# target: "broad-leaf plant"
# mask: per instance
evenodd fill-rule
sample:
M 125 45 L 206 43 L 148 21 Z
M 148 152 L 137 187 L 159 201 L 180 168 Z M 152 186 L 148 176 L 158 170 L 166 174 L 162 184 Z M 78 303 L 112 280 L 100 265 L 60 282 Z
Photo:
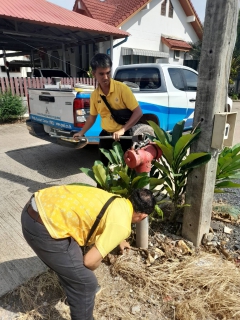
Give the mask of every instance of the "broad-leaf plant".
M 160 188 L 158 191 L 159 195 L 162 195 L 161 203 L 164 202 L 167 197 L 172 201 L 174 210 L 169 219 L 173 220 L 176 218 L 179 211 L 182 207 L 188 204 L 181 204 L 181 196 L 185 193 L 188 174 L 195 168 L 205 164 L 211 159 L 211 154 L 202 152 L 200 153 L 189 153 L 190 146 L 198 137 L 200 133 L 200 129 L 196 129 L 189 133 L 184 134 L 184 127 L 185 121 L 181 121 L 176 124 L 173 129 L 172 134 L 170 134 L 162 129 L 155 123 L 152 121 L 148 121 L 149 125 L 154 129 L 155 137 L 148 136 L 152 140 L 161 148 L 163 154 L 159 161 L 153 161 L 153 168 L 152 173 L 154 177 L 159 177 L 159 182 Z
M 231 148 L 229 147 L 225 147 L 221 152 L 218 159 L 218 163 L 216 177 L 215 189 L 215 193 L 220 193 L 229 192 L 229 189 L 234 188 L 240 188 L 240 184 L 233 181 L 235 180 L 239 180 L 240 178 L 240 144 L 237 144 Z

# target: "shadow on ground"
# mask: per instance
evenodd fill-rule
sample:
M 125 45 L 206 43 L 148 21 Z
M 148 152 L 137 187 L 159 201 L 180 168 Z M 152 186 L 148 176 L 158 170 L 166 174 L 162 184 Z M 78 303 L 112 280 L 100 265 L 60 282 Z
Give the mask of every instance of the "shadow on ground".
M 28 319 L 42 319 L 67 320 L 63 316 L 64 312 L 68 312 L 68 307 L 60 301 L 65 297 L 65 295 L 60 285 L 56 274 L 51 271 L 47 270 L 46 266 L 42 264 L 38 257 L 32 257 L 30 258 L 13 260 L 0 264 L 0 271 L 1 279 L 3 279 L 1 273 L 3 272 L 8 275 L 8 281 L 12 281 L 14 290 L 7 293 L 0 297 L 0 319 L 9 320 L 14 319 L 21 314 L 25 316 L 28 315 Z M 17 274 L 17 269 L 23 270 L 23 263 L 26 267 L 26 274 L 21 275 Z M 23 283 L 16 288 L 15 277 L 17 276 L 22 278 L 17 280 Z M 1 287 L 5 282 L 1 280 Z
M 98 147 L 95 145 L 89 145 L 82 149 L 78 150 L 71 149 L 51 144 L 47 144 L 49 145 L 44 145 L 26 148 L 23 148 L 7 152 L 6 151 L 7 156 L 24 166 L 33 170 L 35 170 L 42 175 L 49 178 L 56 179 L 61 179 L 68 176 L 80 173 L 79 168 L 82 167 L 92 167 L 94 161 L 98 159 Z

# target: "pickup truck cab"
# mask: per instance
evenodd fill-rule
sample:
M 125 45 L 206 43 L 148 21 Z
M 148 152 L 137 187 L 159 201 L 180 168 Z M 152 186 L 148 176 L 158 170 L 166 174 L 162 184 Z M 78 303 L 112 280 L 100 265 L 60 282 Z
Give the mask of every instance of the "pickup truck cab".
M 143 111 L 143 116 L 134 128 L 134 134 L 148 133 L 153 134 L 152 128 L 147 124 L 147 120 L 151 120 L 155 122 L 167 131 L 171 131 L 176 123 L 181 120 L 185 119 L 185 131 L 192 127 L 196 96 L 198 73 L 194 70 L 188 67 L 180 65 L 160 64 L 152 63 L 150 64 L 141 64 L 121 66 L 116 69 L 113 78 L 118 81 L 124 82 L 131 87 L 133 92 Z M 49 89 L 29 89 L 29 113 L 30 119 L 26 122 L 30 133 L 42 139 L 68 146 L 74 147 L 74 144 L 59 137 L 72 137 L 74 133 L 80 130 L 84 125 L 90 110 L 90 96 L 94 88 L 90 86 L 80 86 L 74 90 L 60 88 L 56 86 Z M 100 117 L 98 116 L 96 121 L 92 128 L 86 133 L 89 143 L 99 143 L 99 138 L 90 138 L 93 136 L 98 136 L 101 130 L 100 123 Z M 231 111 L 232 105 L 232 101 L 228 98 L 226 105 L 226 111 Z
M 67 78 L 71 77 L 64 71 L 60 69 L 41 68 L 40 68 L 34 68 L 31 73 L 31 78 L 39 77 L 50 78 L 54 77 Z

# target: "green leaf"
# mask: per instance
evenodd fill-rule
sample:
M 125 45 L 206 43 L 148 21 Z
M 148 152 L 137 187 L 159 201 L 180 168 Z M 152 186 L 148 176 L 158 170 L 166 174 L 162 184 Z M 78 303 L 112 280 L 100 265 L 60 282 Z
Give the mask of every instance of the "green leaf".
M 173 147 L 170 145 L 167 146 L 163 144 L 156 140 L 155 141 L 156 143 L 160 148 L 162 150 L 163 154 L 167 161 L 170 166 L 172 165 L 173 159 Z
M 174 158 L 175 162 L 180 162 L 181 160 L 181 155 L 183 155 L 186 151 L 188 147 L 189 149 L 190 144 L 197 138 L 200 133 L 201 132 L 198 132 L 194 134 L 187 134 L 182 136 L 177 142 L 174 149 Z
M 192 153 L 188 155 L 185 160 L 182 161 L 179 166 L 181 167 L 187 164 L 192 162 L 193 161 L 206 155 L 210 155 L 210 160 L 211 158 L 211 154 L 205 153 Z
M 161 144 L 166 145 L 168 142 L 166 138 L 166 136 L 163 130 L 154 122 L 150 120 L 148 121 L 147 121 L 151 127 L 152 127 L 154 131 L 156 136 L 160 142 Z
M 96 181 L 93 170 L 92 170 L 88 168 L 80 168 L 80 170 L 95 181 Z
M 180 138 L 182 135 L 185 123 L 184 119 L 183 121 L 181 121 L 176 124 L 175 125 L 173 129 L 172 136 L 172 146 L 175 146 L 177 142 Z
M 164 179 L 152 178 L 149 179 L 150 188 L 151 190 L 155 188 L 160 185 L 162 185 L 165 181 Z
M 127 186 L 130 184 L 130 177 L 123 171 L 119 171 L 118 173 L 119 175 Z
M 111 190 L 111 193 L 122 195 L 127 195 L 128 193 L 128 189 L 124 188 L 126 189 L 122 189 L 118 187 L 111 187 L 110 192 Z
M 165 184 L 165 188 L 170 198 L 173 199 L 173 197 L 174 193 L 172 189 L 171 189 L 167 186 Z
M 240 143 L 237 144 L 232 147 L 233 154 L 234 156 L 238 154 L 239 151 L 240 153 Z
M 93 170 L 95 177 L 95 178 L 99 185 L 108 190 L 108 185 L 106 183 L 107 179 L 106 172 L 105 168 L 101 165 L 99 164 L 100 165 L 95 165 L 93 166 Z
M 211 154 L 206 153 L 206 154 L 202 156 L 197 158 L 191 162 L 181 167 L 182 170 L 185 171 L 189 171 L 191 169 L 196 168 L 205 164 L 211 160 Z
M 111 149 L 109 150 L 111 153 L 112 157 L 114 160 L 114 162 L 115 164 L 119 164 L 118 158 L 115 152 L 113 152 L 115 151 Z
M 214 191 L 214 193 L 225 193 L 225 191 L 224 190 L 215 188 Z
M 137 177 L 133 179 L 132 184 L 132 188 L 137 189 L 143 188 L 144 187 L 148 185 L 149 183 L 150 178 L 147 176 L 139 176 L 141 177 Z
M 170 175 L 170 171 L 157 161 L 154 161 L 153 164 L 154 166 L 163 172 L 167 175 Z
M 113 145 L 113 149 L 115 152 L 119 163 L 122 163 L 120 164 L 124 163 L 123 156 L 124 158 L 124 152 L 123 152 L 121 144 L 118 142 L 114 142 Z
M 240 188 L 240 184 L 232 182 L 233 181 L 229 181 L 225 180 L 227 181 L 223 181 L 215 184 L 215 187 L 218 188 Z
M 110 163 L 114 164 L 114 162 L 115 164 L 114 159 L 110 151 L 103 148 L 98 149 L 102 152 L 109 161 Z

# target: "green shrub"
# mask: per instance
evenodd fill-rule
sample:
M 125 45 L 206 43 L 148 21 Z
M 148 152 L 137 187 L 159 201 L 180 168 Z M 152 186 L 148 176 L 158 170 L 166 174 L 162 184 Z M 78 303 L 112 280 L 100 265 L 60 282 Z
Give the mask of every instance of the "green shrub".
M 108 158 L 109 162 L 108 166 L 104 166 L 101 161 L 95 161 L 92 170 L 87 168 L 80 168 L 81 171 L 86 174 L 94 180 L 98 185 L 98 187 L 109 192 L 121 195 L 122 196 L 128 198 L 134 189 L 146 187 L 150 182 L 150 185 L 154 184 L 154 180 L 160 183 L 157 179 L 149 177 L 147 173 L 138 174 L 132 169 L 128 167 L 125 163 L 123 158 L 124 154 L 121 145 L 117 142 L 113 142 L 113 149 L 108 150 L 104 149 L 100 149 L 103 154 Z
M 155 123 L 152 121 L 148 121 L 150 125 L 154 130 L 156 137 L 148 136 L 152 140 L 161 148 L 163 154 L 159 161 L 153 161 L 154 167 L 152 171 L 153 176 L 157 178 L 160 176 L 159 183 L 161 187 L 158 195 L 165 194 L 159 203 L 163 203 L 165 198 L 169 197 L 173 204 L 173 211 L 170 217 L 170 220 L 175 220 L 178 214 L 184 206 L 188 204 L 181 204 L 181 196 L 185 193 L 188 174 L 195 168 L 205 164 L 211 159 L 211 154 L 202 152 L 198 153 L 189 153 L 190 146 L 198 137 L 200 133 L 200 130 L 194 130 L 188 134 L 183 134 L 183 132 L 185 121 L 178 122 L 174 127 L 171 135 L 162 129 Z
M 21 97 L 12 94 L 11 91 L 6 91 L 8 92 L 0 93 L 0 121 L 5 122 L 6 122 L 18 119 L 23 116 L 26 111 L 26 107 L 23 104 Z
M 227 147 L 224 148 L 221 152 L 218 159 L 218 163 L 216 175 L 215 192 L 216 193 L 221 193 L 228 192 L 228 191 L 224 189 L 239 188 L 240 188 L 240 184 L 232 181 L 240 179 L 240 144 L 237 144 L 231 148 Z
M 233 99 L 231 100 L 238 100 L 238 94 L 233 94 L 231 98 Z

